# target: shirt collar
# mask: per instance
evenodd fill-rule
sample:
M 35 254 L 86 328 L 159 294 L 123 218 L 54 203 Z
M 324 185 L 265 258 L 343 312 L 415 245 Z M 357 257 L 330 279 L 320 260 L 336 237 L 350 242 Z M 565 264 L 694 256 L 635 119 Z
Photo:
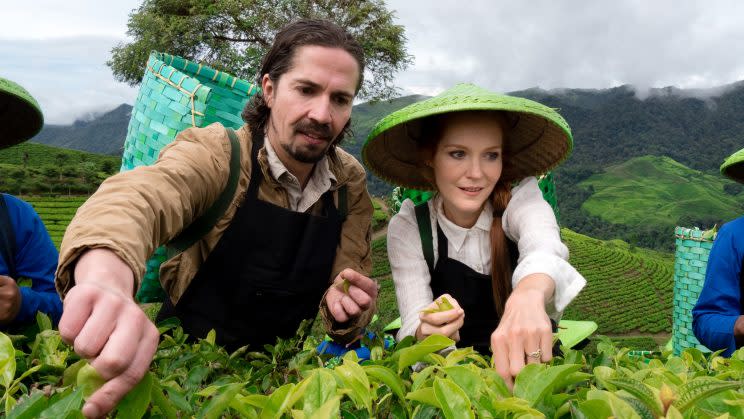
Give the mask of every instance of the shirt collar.
M 438 223 L 450 243 L 454 248 L 456 252 L 460 251 L 469 232 L 473 230 L 481 230 L 489 233 L 493 220 L 493 209 L 490 200 L 487 201 L 475 224 L 470 228 L 464 228 L 456 224 L 445 217 L 442 205 L 443 201 L 440 195 L 436 195 L 434 203 Z
M 265 136 L 264 141 L 264 145 L 267 155 L 267 159 L 269 166 L 270 173 L 277 181 L 294 183 L 299 186 L 299 181 L 286 167 L 281 161 L 277 155 L 269 139 Z M 322 186 L 327 191 L 331 184 L 337 182 L 336 177 L 330 169 L 328 158 L 326 154 L 321 160 L 316 163 L 307 185 L 312 184 Z

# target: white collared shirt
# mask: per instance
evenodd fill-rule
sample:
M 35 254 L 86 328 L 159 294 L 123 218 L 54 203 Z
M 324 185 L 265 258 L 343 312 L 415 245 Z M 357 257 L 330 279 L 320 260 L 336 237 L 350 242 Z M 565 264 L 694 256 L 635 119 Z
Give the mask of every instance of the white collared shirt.
M 528 177 L 512 190 L 512 196 L 502 218 L 502 223 L 506 236 L 518 244 L 520 257 L 512 277 L 513 288 L 527 275 L 535 273 L 545 273 L 555 281 L 555 292 L 552 300 L 546 304 L 546 313 L 554 320 L 559 320 L 564 309 L 586 284 L 586 280 L 568 262 L 568 248 L 560 241 L 560 231 L 551 207 L 543 198 L 535 177 Z M 399 339 L 414 334 L 420 323 L 419 312 L 432 302 L 434 297 L 430 285 L 430 273 L 422 252 L 422 247 L 413 202 L 407 199 L 389 223 L 387 237 L 388 252 L 402 324 L 398 334 Z M 473 227 L 465 228 L 456 225 L 444 216 L 441 197 L 435 196 L 429 203 L 435 265 L 438 258 L 438 246 L 436 224 L 440 226 L 448 241 L 448 256 L 463 263 L 481 274 L 491 274 L 490 227 L 493 219 L 491 204 L 487 204 Z
M 288 192 L 290 210 L 301 212 L 305 212 L 317 202 L 324 193 L 331 189 L 332 184 L 336 182 L 336 178 L 330 169 L 327 155 L 315 164 L 310 179 L 303 190 L 299 181 L 286 167 L 278 157 L 268 138 L 264 138 L 264 146 L 266 150 L 270 173 Z

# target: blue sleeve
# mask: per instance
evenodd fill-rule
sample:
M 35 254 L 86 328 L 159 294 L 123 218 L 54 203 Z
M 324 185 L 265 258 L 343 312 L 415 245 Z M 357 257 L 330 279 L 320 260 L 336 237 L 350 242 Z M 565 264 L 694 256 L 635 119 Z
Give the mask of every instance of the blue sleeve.
M 714 351 L 724 349 L 724 356 L 730 356 L 736 349 L 736 344 L 734 336 L 734 325 L 740 314 L 740 286 L 739 281 L 742 262 L 742 244 L 737 242 L 737 234 L 740 242 L 744 236 L 744 217 L 723 226 L 719 232 L 711 250 L 707 265 L 705 282 L 696 305 L 693 310 L 693 328 L 695 335 L 702 344 Z
M 7 205 L 16 240 L 16 249 L 15 262 L 18 276 L 31 279 L 32 287 L 20 287 L 22 299 L 20 310 L 12 324 L 15 325 L 33 321 L 38 310 L 49 315 L 53 323 L 57 324 L 62 312 L 62 303 L 54 285 L 54 275 L 57 267 L 58 253 L 46 229 L 39 216 L 28 203 L 9 195 L 5 195 Z

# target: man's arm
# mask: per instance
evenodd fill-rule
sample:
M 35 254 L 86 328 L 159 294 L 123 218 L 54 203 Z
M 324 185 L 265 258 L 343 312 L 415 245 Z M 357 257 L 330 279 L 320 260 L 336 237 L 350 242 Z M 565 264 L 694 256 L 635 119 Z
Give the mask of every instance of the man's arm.
M 215 200 L 227 181 L 230 150 L 226 134 L 221 126 L 215 125 L 204 129 L 183 131 L 177 140 L 164 150 L 155 165 L 119 174 L 105 181 L 98 190 L 79 210 L 68 228 L 62 243 L 60 262 L 57 273 L 57 288 L 64 297 L 64 310 L 59 326 L 61 336 L 83 357 L 89 359 L 96 370 L 107 382 L 87 400 L 82 412 L 88 417 L 98 417 L 110 411 L 126 393 L 134 387 L 147 370 L 157 346 L 159 335 L 156 328 L 135 302 L 133 297 L 144 271 L 145 260 L 157 246 L 171 239 Z
M 737 347 L 735 334 L 742 331 L 740 307 L 740 289 L 739 278 L 742 260 L 735 232 L 733 227 L 744 224 L 735 222 L 723 226 L 719 232 L 709 255 L 704 285 L 693 311 L 693 328 L 695 335 L 701 343 L 712 350 L 724 349 L 724 355 L 729 356 Z

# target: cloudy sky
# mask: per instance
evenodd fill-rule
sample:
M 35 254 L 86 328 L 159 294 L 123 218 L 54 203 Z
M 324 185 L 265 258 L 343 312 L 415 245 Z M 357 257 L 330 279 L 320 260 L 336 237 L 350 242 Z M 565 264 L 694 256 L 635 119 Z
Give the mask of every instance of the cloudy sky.
M 711 88 L 744 79 L 744 2 L 736 0 L 676 1 L 514 0 L 387 0 L 388 6 L 397 12 L 398 22 L 406 27 L 409 52 L 415 60 L 408 70 L 398 75 L 396 84 L 405 93 L 435 94 L 457 82 L 470 81 L 491 89 L 505 92 L 529 88 L 605 88 L 626 84 L 636 85 L 639 96 L 643 97 L 650 87 Z M 19 82 L 39 100 L 49 123 L 68 123 L 91 112 L 104 111 L 134 100 L 137 90 L 115 80 L 105 63 L 113 46 L 126 40 L 126 26 L 129 12 L 140 4 L 142 0 L 26 0 L 7 2 L 0 13 L 0 76 Z

